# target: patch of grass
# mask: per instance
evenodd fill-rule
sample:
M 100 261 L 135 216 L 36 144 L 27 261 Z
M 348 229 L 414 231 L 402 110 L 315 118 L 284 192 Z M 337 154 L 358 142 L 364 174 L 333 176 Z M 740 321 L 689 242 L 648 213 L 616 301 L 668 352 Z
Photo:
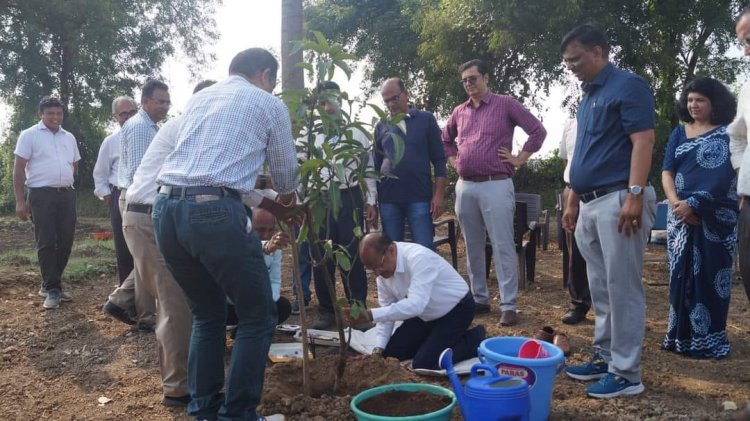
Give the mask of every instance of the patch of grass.
M 63 274 L 63 280 L 74 283 L 97 279 L 114 275 L 116 271 L 116 258 L 114 250 L 114 242 L 110 240 L 104 241 L 88 239 L 74 243 L 71 257 Z M 12 266 L 38 272 L 38 261 L 36 251 L 31 249 L 7 251 L 0 254 L 0 265 Z
M 84 190 L 77 190 L 76 207 L 77 216 L 82 217 L 88 217 L 109 218 L 109 210 L 108 205 L 93 194 L 93 191 L 86 189 Z
M 35 250 L 13 250 L 0 253 L 0 265 L 8 266 L 21 267 L 32 266 L 37 264 L 37 256 Z

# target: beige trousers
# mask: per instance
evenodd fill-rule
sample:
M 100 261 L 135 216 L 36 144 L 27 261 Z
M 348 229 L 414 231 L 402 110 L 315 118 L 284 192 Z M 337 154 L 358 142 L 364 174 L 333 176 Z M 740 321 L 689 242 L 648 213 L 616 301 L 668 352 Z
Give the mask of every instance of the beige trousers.
M 135 306 L 137 314 L 137 321 L 139 325 L 155 325 L 155 319 L 156 307 L 155 296 L 146 288 L 140 287 L 140 278 L 137 267 L 135 267 L 119 287 L 118 287 L 109 295 L 108 300 L 113 304 L 126 311 Z M 119 205 L 121 215 L 125 215 L 125 202 L 126 190 L 122 189 L 120 194 Z
M 167 268 L 162 255 L 157 247 L 150 214 L 127 211 L 123 215 L 123 232 L 134 259 L 134 263 L 142 286 L 151 294 L 156 297 L 157 305 L 155 334 L 158 348 L 160 370 L 164 395 L 176 397 L 188 395 L 187 370 L 188 351 L 192 325 L 192 316 L 183 292 Z

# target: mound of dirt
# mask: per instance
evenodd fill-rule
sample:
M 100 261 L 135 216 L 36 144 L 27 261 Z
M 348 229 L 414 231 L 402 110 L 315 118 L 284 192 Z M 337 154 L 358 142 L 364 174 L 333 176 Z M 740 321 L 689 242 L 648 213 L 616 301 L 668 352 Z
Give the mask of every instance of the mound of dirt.
M 265 414 L 282 413 L 288 416 L 306 415 L 311 419 L 340 420 L 348 420 L 353 418 L 349 405 L 351 397 L 367 389 L 386 384 L 420 382 L 419 378 L 401 366 L 398 360 L 375 357 L 360 359 L 348 358 L 343 380 L 336 394 L 332 394 L 337 361 L 337 356 L 329 355 L 311 361 L 310 368 L 313 397 L 304 396 L 302 392 L 302 362 L 279 363 L 266 370 L 263 398 L 259 412 Z

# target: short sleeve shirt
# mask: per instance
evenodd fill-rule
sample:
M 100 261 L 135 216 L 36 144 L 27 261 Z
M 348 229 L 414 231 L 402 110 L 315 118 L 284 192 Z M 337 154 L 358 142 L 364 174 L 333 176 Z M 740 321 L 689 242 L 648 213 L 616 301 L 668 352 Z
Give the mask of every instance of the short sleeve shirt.
M 28 161 L 25 171 L 26 175 L 26 186 L 31 188 L 44 187 L 71 187 L 74 182 L 74 163 L 78 162 L 81 158 L 77 145 L 75 137 L 61 127 L 55 134 L 41 122 L 21 132 L 13 154 Z
M 578 126 L 576 144 L 570 172 L 571 187 L 578 195 L 621 183 L 627 183 L 629 179 L 632 148 L 630 134 L 655 128 L 655 106 L 652 92 L 644 80 L 635 74 L 615 68 L 612 64 L 608 64 L 592 82 L 583 85 L 584 96 L 579 106 L 577 117 Z

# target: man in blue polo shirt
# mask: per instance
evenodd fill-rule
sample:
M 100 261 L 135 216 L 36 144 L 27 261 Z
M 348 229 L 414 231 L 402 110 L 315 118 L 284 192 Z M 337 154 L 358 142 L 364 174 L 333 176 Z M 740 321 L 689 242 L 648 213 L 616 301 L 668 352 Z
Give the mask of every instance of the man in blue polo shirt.
M 565 369 L 568 376 L 580 380 L 600 380 L 586 389 L 588 395 L 598 398 L 640 394 L 644 389 L 641 379 L 640 364 L 641 350 L 645 332 L 645 298 L 641 280 L 646 239 L 655 218 L 655 191 L 647 183 L 654 141 L 655 110 L 653 95 L 642 77 L 616 68 L 608 62 L 609 46 L 604 30 L 597 25 L 585 24 L 572 29 L 563 39 L 561 47 L 563 59 L 568 69 L 582 82 L 583 98 L 579 106 L 577 116 L 578 127 L 575 153 L 572 160 L 570 178 L 572 189 L 563 218 L 563 225 L 568 232 L 574 230 L 577 244 L 586 262 L 592 302 L 595 311 L 594 354 L 589 362 Z
M 413 241 L 431 249 L 433 248 L 433 228 L 432 221 L 443 213 L 443 198 L 446 182 L 446 162 L 441 141 L 441 132 L 433 114 L 409 107 L 408 101 L 409 97 L 402 80 L 398 78 L 390 78 L 381 87 L 381 96 L 392 117 L 400 116 L 397 121 L 391 120 L 378 123 L 375 129 L 375 168 L 381 172 L 392 177 L 384 177 L 378 184 L 378 196 L 383 230 L 393 241 L 404 241 L 404 224 L 408 219 Z M 394 135 L 403 140 L 404 150 L 403 156 L 398 163 L 390 162 L 395 153 Z M 433 195 L 432 175 L 431 164 L 434 170 L 436 188 Z

